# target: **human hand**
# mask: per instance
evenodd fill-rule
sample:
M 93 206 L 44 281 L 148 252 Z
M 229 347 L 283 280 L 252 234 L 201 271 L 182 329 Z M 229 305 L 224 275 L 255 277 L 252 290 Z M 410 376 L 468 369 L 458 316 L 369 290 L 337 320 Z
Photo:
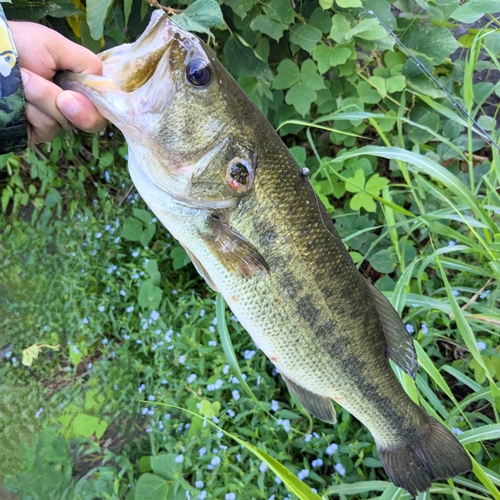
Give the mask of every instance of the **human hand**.
M 57 71 L 68 70 L 80 73 L 102 74 L 102 64 L 98 56 L 87 49 L 69 40 L 55 31 L 39 24 L 24 22 L 9 22 L 11 33 L 18 53 L 26 99 L 26 114 L 28 129 L 29 146 L 52 140 L 59 132 L 61 127 L 68 129 L 75 127 L 91 132 L 102 130 L 107 122 L 99 113 L 89 99 L 76 92 L 63 90 L 51 81 Z

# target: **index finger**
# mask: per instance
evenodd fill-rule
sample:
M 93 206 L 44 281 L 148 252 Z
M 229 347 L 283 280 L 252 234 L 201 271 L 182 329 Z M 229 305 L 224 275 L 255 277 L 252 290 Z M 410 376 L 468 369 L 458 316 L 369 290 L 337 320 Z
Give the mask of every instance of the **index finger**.
M 102 75 L 102 63 L 98 56 L 84 47 L 75 43 L 53 30 L 42 25 L 25 22 L 8 22 L 19 57 L 20 65 L 25 68 L 47 79 L 51 79 L 57 70 L 68 70 L 79 73 L 88 73 Z

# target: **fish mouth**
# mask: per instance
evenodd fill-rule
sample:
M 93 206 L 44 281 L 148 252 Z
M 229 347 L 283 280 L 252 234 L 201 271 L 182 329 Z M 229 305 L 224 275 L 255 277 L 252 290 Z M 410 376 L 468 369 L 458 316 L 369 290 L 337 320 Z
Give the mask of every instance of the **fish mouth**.
M 145 31 L 133 44 L 123 44 L 98 54 L 103 64 L 102 76 L 85 73 L 62 72 L 57 74 L 54 80 L 62 89 L 77 91 L 91 100 L 103 116 L 114 123 L 126 133 L 122 126 L 123 116 L 130 115 L 130 103 L 124 98 L 124 94 L 130 94 L 144 86 L 157 71 L 162 70 L 161 81 L 169 80 L 169 64 L 160 64 L 166 53 L 171 52 L 175 41 L 183 42 L 191 37 L 196 38 L 179 29 L 162 9 L 157 9 L 152 14 L 151 19 Z

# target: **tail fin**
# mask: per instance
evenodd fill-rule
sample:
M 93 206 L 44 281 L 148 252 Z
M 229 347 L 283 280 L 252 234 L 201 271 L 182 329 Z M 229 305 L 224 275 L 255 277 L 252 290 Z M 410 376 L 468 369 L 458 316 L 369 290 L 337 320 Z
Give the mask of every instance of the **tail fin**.
M 384 469 L 393 483 L 407 490 L 411 495 L 416 496 L 418 491 L 422 492 L 430 488 L 432 481 L 436 479 L 446 479 L 470 471 L 472 467 L 471 461 L 467 453 L 452 433 L 432 417 L 426 414 L 427 426 L 425 432 L 414 441 L 402 447 L 379 449 L 379 455 Z

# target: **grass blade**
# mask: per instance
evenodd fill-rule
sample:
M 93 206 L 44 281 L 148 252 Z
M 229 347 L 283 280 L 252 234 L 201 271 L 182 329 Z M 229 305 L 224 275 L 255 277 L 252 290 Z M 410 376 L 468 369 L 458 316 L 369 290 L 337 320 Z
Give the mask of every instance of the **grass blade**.
M 220 427 L 210 420 L 190 410 L 173 405 L 164 403 L 156 403 L 159 405 L 176 409 L 184 412 L 195 418 L 201 419 L 218 431 L 222 432 L 228 437 L 243 446 L 255 456 L 267 464 L 270 469 L 278 476 L 282 479 L 291 493 L 295 494 L 300 500 L 321 500 L 321 497 L 315 493 L 304 483 L 284 466 L 264 451 L 254 445 L 227 431 Z M 146 400 L 144 403 L 148 403 Z
M 239 365 L 229 333 L 225 317 L 225 302 L 221 294 L 219 293 L 216 300 L 216 312 L 218 333 L 219 333 L 221 343 L 229 365 L 235 374 L 241 386 L 248 396 L 262 408 L 267 412 L 261 403 L 255 395 L 243 377 Z
M 494 233 L 498 232 L 498 229 L 485 210 L 481 207 L 473 194 L 455 175 L 451 173 L 434 161 L 421 155 L 395 147 L 366 146 L 359 149 L 350 151 L 336 157 L 332 162 L 340 162 L 353 157 L 358 157 L 362 155 L 371 155 L 388 159 L 401 160 L 413 166 L 417 172 L 423 173 L 440 182 L 444 185 L 459 198 L 462 203 L 466 204 L 481 221 Z

